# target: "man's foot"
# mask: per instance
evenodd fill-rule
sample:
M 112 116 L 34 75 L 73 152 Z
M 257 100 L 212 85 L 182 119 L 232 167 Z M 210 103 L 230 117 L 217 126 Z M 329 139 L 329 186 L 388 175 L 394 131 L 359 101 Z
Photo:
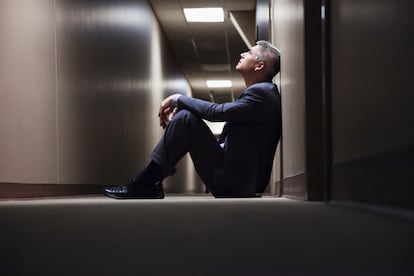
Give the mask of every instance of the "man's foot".
M 113 198 L 120 199 L 160 199 L 164 198 L 163 186 L 161 180 L 152 185 L 146 185 L 130 181 L 129 185 L 123 186 L 117 186 L 105 188 L 103 192 L 106 196 Z

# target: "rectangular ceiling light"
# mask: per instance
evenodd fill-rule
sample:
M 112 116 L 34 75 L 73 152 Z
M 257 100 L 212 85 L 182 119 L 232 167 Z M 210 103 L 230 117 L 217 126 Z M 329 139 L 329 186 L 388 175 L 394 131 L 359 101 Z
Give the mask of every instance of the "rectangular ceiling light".
M 224 22 L 224 13 L 223 8 L 184 8 L 184 12 L 187 22 Z
M 212 88 L 227 88 L 232 87 L 232 81 L 230 80 L 208 80 L 206 81 L 207 87 Z

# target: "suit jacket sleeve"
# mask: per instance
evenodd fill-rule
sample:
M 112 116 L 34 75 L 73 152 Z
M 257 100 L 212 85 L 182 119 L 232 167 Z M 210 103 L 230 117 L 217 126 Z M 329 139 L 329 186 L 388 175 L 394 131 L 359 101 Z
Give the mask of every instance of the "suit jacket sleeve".
M 236 101 L 222 104 L 217 104 L 185 96 L 180 97 L 177 103 L 179 108 L 188 110 L 194 113 L 201 118 L 211 121 L 243 122 L 261 122 L 272 121 L 275 119 L 270 116 L 265 104 L 266 98 L 266 92 L 262 89 L 253 87 L 245 90 Z

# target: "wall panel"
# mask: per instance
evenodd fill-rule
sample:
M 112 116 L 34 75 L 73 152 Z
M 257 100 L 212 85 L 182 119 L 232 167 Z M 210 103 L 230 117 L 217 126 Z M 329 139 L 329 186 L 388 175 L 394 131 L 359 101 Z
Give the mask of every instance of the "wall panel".
M 414 56 L 411 51 L 414 47 L 414 21 L 412 15 L 414 8 L 414 2 L 407 0 L 403 1 L 369 0 L 365 1 L 345 0 L 331 1 L 332 71 L 332 106 L 333 156 L 334 162 L 332 188 L 332 199 L 368 203 L 408 207 L 414 207 L 411 196 L 413 192 L 411 168 L 414 164 L 413 150 L 414 146 L 414 84 L 412 80 Z
M 178 83 L 180 92 L 189 94 L 189 88 L 182 76 L 174 76 L 174 71 L 179 71 L 171 65 L 173 59 L 152 11 L 146 1 L 127 1 L 111 3 L 91 0 L 92 1 L 58 1 L 58 53 L 59 77 L 58 88 L 59 132 L 59 183 L 93 183 L 112 184 L 125 182 L 149 162 L 149 154 L 162 134 L 157 115 L 160 101 L 167 93 L 168 83 Z
M 56 183 L 57 179 L 56 154 L 57 149 L 56 126 L 55 62 L 54 17 L 54 10 L 53 1 L 49 0 L 32 1 L 28 0 L 17 1 L 9 0 L 2 0 L 0 4 L 0 182 L 49 183 Z
M 272 3 L 272 39 L 274 43 L 281 51 L 281 66 L 280 81 L 280 88 L 282 95 L 282 113 L 283 125 L 282 140 L 283 162 L 284 194 L 306 198 L 305 190 L 305 186 L 303 174 L 305 173 L 305 161 L 306 157 L 305 152 L 305 68 L 304 53 L 305 49 L 304 34 L 304 4 L 303 0 L 274 0 Z M 298 184 L 301 188 L 297 189 Z
M 59 173 L 59 183 L 73 184 L 78 183 L 98 183 L 107 184 L 117 182 L 129 177 L 138 168 L 144 165 L 144 158 L 136 158 L 144 155 L 146 147 L 146 138 L 152 129 L 146 117 L 150 109 L 149 103 L 151 84 L 150 63 L 152 18 L 144 1 L 126 1 L 121 4 L 112 4 L 100 1 L 59 1 L 57 6 L 58 16 L 57 36 L 58 46 L 58 63 Z

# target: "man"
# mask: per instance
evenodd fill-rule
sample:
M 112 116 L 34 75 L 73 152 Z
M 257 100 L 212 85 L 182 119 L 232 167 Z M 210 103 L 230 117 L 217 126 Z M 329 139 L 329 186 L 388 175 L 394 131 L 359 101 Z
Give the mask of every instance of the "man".
M 165 129 L 165 133 L 151 155 L 151 162 L 136 177 L 132 178 L 126 186 L 109 187 L 104 190 L 105 195 L 119 199 L 136 198 L 164 198 L 162 183 L 164 178 L 175 173 L 175 164 L 188 152 L 192 159 L 197 172 L 211 193 L 216 197 L 245 197 L 256 196 L 264 191 L 269 181 L 275 150 L 281 134 L 281 115 L 280 96 L 276 85 L 272 84 L 272 79 L 280 71 L 280 52 L 267 41 L 259 41 L 249 51 L 241 54 L 236 69 L 243 76 L 247 89 L 242 92 L 238 100 L 229 103 L 217 104 L 176 94 L 164 99 L 161 103 L 159 111 L 160 125 Z M 202 119 L 226 122 L 221 137 L 217 140 Z

